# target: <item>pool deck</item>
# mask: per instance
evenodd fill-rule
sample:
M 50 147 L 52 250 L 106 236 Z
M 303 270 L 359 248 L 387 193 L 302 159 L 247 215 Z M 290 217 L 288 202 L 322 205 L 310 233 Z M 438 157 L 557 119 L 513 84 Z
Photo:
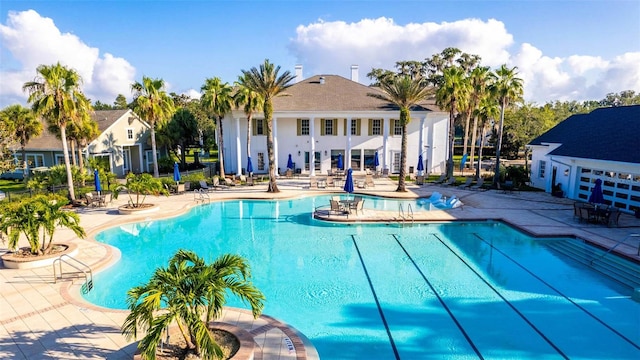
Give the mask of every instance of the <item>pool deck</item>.
M 120 327 L 128 312 L 101 308 L 83 301 L 79 294 L 84 278 L 67 279 L 54 283 L 52 266 L 33 269 L 13 270 L 2 266 L 0 270 L 0 358 L 25 359 L 132 359 L 137 343 L 125 339 L 120 333 Z M 515 192 L 507 194 L 497 191 L 472 191 L 434 185 L 417 186 L 409 183 L 405 193 L 395 192 L 397 184 L 386 178 L 375 179 L 375 187 L 356 189 L 356 193 L 394 197 L 428 197 L 435 190 L 448 197 L 455 195 L 465 203 L 463 207 L 443 211 L 415 212 L 413 221 L 444 221 L 493 219 L 505 221 L 533 235 L 540 236 L 576 236 L 608 249 L 627 237 L 626 242 L 616 247 L 614 251 L 639 262 L 638 251 L 640 238 L 627 236 L 640 232 L 640 220 L 628 214 L 621 214 L 618 227 L 581 223 L 573 218 L 573 200 L 556 198 L 542 192 Z M 82 208 L 77 210 L 88 236 L 84 240 L 78 239 L 68 230 L 62 228 L 56 232 L 56 241 L 76 244 L 79 252 L 74 257 L 87 264 L 96 272 L 117 261 L 119 251 L 93 240 L 96 233 L 107 228 L 132 222 L 176 216 L 201 203 L 194 199 L 193 192 L 167 197 L 149 197 L 146 202 L 159 204 L 159 211 L 138 216 L 118 215 L 116 207 L 127 202 L 127 196 L 123 195 L 106 208 Z M 317 359 L 318 355 L 312 344 L 294 328 L 269 316 L 267 303 L 267 314 L 255 320 L 246 310 L 228 308 L 220 321 L 242 328 L 252 335 L 256 346 L 254 359 Z M 263 199 L 288 198 L 314 194 L 344 193 L 340 188 L 308 189 L 308 178 L 278 180 L 280 194 L 266 193 L 266 182 L 251 187 L 238 186 L 209 193 L 211 201 L 230 199 Z M 365 210 L 362 214 L 348 216 L 350 221 L 399 220 L 397 211 L 383 213 Z M 6 244 L 0 244 L 0 254 L 7 251 Z

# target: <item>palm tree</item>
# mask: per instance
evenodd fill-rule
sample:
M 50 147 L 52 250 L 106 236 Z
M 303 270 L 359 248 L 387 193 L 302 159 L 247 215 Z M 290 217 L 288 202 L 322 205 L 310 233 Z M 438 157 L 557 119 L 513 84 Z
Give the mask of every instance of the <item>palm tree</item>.
M 22 158 L 22 163 L 25 182 L 28 177 L 29 173 L 28 171 L 25 147 L 32 138 L 37 137 L 42 133 L 43 127 L 41 122 L 37 118 L 31 109 L 26 108 L 18 104 L 15 104 L 3 109 L 0 115 L 0 120 L 7 122 L 11 122 L 12 126 L 21 148 Z
M 220 175 L 223 179 L 225 176 L 224 163 L 224 155 L 223 130 L 222 121 L 225 115 L 231 111 L 233 102 L 233 95 L 232 97 L 233 88 L 227 83 L 222 83 L 221 79 L 217 77 L 205 79 L 205 83 L 201 88 L 202 95 L 201 99 L 201 103 L 204 108 L 211 112 L 216 119 L 217 124 L 218 142 L 218 153 L 220 168 Z
M 502 143 L 502 136 L 504 121 L 504 115 L 505 109 L 511 102 L 521 100 L 523 93 L 523 80 L 517 77 L 517 66 L 510 69 L 504 64 L 496 71 L 496 81 L 491 85 L 490 90 L 493 94 L 494 98 L 499 101 L 500 109 L 500 120 L 498 130 L 496 150 L 496 160 L 494 181 L 494 186 L 497 186 L 500 180 L 500 151 Z
M 436 102 L 440 107 L 449 111 L 449 147 L 447 165 L 447 176 L 452 178 L 454 169 L 453 156 L 455 129 L 455 118 L 457 114 L 463 106 L 468 94 L 468 83 L 465 79 L 465 73 L 461 68 L 454 66 L 443 69 L 442 82 L 436 92 Z
M 33 81 L 23 84 L 23 90 L 29 93 L 28 101 L 32 106 L 34 113 L 41 116 L 51 125 L 59 127 L 63 146 L 63 156 L 67 173 L 67 180 L 69 197 L 73 202 L 75 198 L 66 132 L 67 124 L 76 122 L 92 111 L 90 102 L 79 89 L 82 82 L 79 73 L 58 63 L 50 66 L 40 65 L 37 69 L 38 77 Z
M 251 125 L 253 112 L 262 110 L 262 106 L 263 100 L 260 94 L 256 91 L 250 88 L 248 85 L 247 75 L 244 74 L 238 77 L 238 81 L 236 83 L 237 91 L 234 97 L 234 100 L 236 107 L 242 107 L 247 118 L 247 156 L 251 157 Z
M 493 75 L 490 71 L 488 67 L 477 67 L 472 70 L 469 78 L 471 91 L 467 109 L 467 120 L 466 124 L 468 132 L 469 117 L 473 117 L 473 124 L 471 132 L 471 144 L 469 160 L 473 167 L 475 153 L 475 149 L 477 138 L 477 133 L 478 117 L 474 114 L 478 108 L 480 100 L 486 95 L 487 90 L 493 79 Z M 466 153 L 467 136 L 467 132 L 465 132 L 465 148 L 462 153 Z
M 133 106 L 133 111 L 139 115 L 149 123 L 151 130 L 151 139 L 154 177 L 159 177 L 156 143 L 155 130 L 156 125 L 160 125 L 172 116 L 174 111 L 174 106 L 171 97 L 166 93 L 164 80 L 160 79 L 154 79 L 144 76 L 141 83 L 136 82 L 130 86 L 134 95 Z
M 480 177 L 481 168 L 482 154 L 487 125 L 499 116 L 499 109 L 495 100 L 490 93 L 486 93 L 480 100 L 478 107 L 474 113 L 475 118 L 480 120 L 480 126 L 478 130 L 480 137 L 480 145 L 477 159 L 476 178 Z
M 264 63 L 259 66 L 259 69 L 254 67 L 247 71 L 242 70 L 247 86 L 257 92 L 262 96 L 263 104 L 262 108 L 266 125 L 267 147 L 269 162 L 269 174 L 270 178 L 267 192 L 279 192 L 276 180 L 276 170 L 273 133 L 273 123 L 272 119 L 273 113 L 273 106 L 272 102 L 275 97 L 286 95 L 285 90 L 292 85 L 292 81 L 296 78 L 290 71 L 286 71 L 279 76 L 280 67 L 270 63 L 268 59 L 265 59 Z
M 156 269 L 148 283 L 129 289 L 127 296 L 128 307 L 131 311 L 122 327 L 122 332 L 128 339 L 136 338 L 139 329 L 147 333 L 138 345 L 144 359 L 155 359 L 156 349 L 160 343 L 162 334 L 169 325 L 175 321 L 189 349 L 195 350 L 196 354 L 206 359 L 222 357 L 222 352 L 207 327 L 207 323 L 220 316 L 228 294 L 237 296 L 250 305 L 255 319 L 260 315 L 264 306 L 265 297 L 251 282 L 250 266 L 245 259 L 237 255 L 227 254 L 221 256 L 209 265 L 193 251 L 179 250 L 169 261 L 168 266 Z
M 407 128 L 411 118 L 410 113 L 410 109 L 425 99 L 431 93 L 431 89 L 421 77 L 414 78 L 410 75 L 397 75 L 392 77 L 388 77 L 380 81 L 379 88 L 383 93 L 370 93 L 368 95 L 394 104 L 400 108 L 400 115 L 399 120 L 402 126 L 401 154 L 400 159 L 400 171 L 397 192 L 406 192 L 405 184 L 406 168 L 407 146 Z

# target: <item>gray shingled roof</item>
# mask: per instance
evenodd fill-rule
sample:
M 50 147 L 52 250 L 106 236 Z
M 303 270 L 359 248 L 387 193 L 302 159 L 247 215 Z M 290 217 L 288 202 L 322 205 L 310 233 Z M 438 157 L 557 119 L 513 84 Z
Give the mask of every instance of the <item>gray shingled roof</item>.
M 545 143 L 559 143 L 563 145 L 549 153 L 552 155 L 640 164 L 640 105 L 603 108 L 597 109 L 588 114 L 573 115 L 529 143 L 529 145 L 541 145 Z
M 291 96 L 280 96 L 273 99 L 274 111 L 392 111 L 397 112 L 398 108 L 389 103 L 367 95 L 371 93 L 380 93 L 378 89 L 358 83 L 337 75 L 317 75 L 298 82 L 284 91 Z M 428 101 L 413 109 L 413 111 L 440 111 L 433 101 Z M 324 85 L 320 81 L 320 77 L 324 77 Z
M 62 141 L 53 134 L 48 131 L 48 126 L 44 123 L 41 136 L 30 140 L 26 147 L 27 151 L 57 151 L 62 149 Z M 125 109 L 123 110 L 98 110 L 93 112 L 92 117 L 98 124 L 99 131 L 102 133 L 129 110 Z

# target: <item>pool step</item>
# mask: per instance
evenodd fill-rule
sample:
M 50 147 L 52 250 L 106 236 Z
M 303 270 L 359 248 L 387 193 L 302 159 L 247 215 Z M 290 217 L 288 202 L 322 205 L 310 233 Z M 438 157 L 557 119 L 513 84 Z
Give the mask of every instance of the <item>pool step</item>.
M 599 272 L 612 278 L 617 281 L 634 289 L 640 288 L 640 265 L 624 259 L 612 253 L 604 255 L 605 251 L 581 241 L 573 239 L 555 240 L 545 241 L 545 245 L 549 248 L 568 257 L 594 269 Z

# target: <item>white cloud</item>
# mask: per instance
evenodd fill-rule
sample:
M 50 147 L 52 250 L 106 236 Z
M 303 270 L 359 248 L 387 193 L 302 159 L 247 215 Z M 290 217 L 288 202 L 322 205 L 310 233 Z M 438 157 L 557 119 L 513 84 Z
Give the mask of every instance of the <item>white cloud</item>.
M 518 67 L 519 75 L 524 81 L 526 100 L 541 104 L 552 100 L 601 100 L 607 93 L 628 90 L 640 91 L 640 53 L 629 53 L 610 59 L 594 56 L 574 55 L 564 58 L 547 56 L 532 44 L 522 43 L 515 48 L 516 53 L 512 55 L 513 38 L 501 21 L 492 19 L 485 21 L 474 19 L 466 19 L 453 22 L 396 24 L 392 19 L 383 17 L 376 19 L 365 19 L 352 23 L 340 21 L 326 22 L 319 20 L 311 24 L 298 26 L 296 38 L 290 40 L 289 49 L 304 68 L 304 77 L 319 74 L 337 74 L 349 78 L 351 64 L 360 65 L 360 83 L 369 83 L 366 74 L 373 68 L 392 69 L 397 61 L 408 60 L 424 60 L 448 47 L 456 47 L 467 53 L 481 55 L 483 65 L 496 68 L 502 64 Z
M 181 93 L 184 95 L 190 96 L 189 97 L 189 98 L 194 99 L 200 99 L 200 98 L 202 95 L 200 91 L 194 89 L 190 89 Z
M 6 25 L 0 24 L 0 38 L 2 42 L 3 51 L 10 53 L 20 68 L 19 70 L 9 70 L 3 66 L 0 70 L 0 75 L 3 80 L 3 85 L 0 89 L 0 107 L 17 102 L 26 103 L 26 97 L 21 88 L 24 82 L 33 80 L 36 75 L 35 69 L 42 64 L 49 65 L 59 62 L 76 70 L 82 76 L 84 83 L 82 90 L 89 98 L 107 103 L 112 103 L 118 94 L 130 94 L 129 86 L 134 80 L 135 68 L 124 59 L 106 53 L 101 58 L 99 49 L 87 45 L 75 35 L 68 33 L 61 33 L 54 23 L 52 19 L 43 17 L 33 10 L 18 12 L 9 12 Z

